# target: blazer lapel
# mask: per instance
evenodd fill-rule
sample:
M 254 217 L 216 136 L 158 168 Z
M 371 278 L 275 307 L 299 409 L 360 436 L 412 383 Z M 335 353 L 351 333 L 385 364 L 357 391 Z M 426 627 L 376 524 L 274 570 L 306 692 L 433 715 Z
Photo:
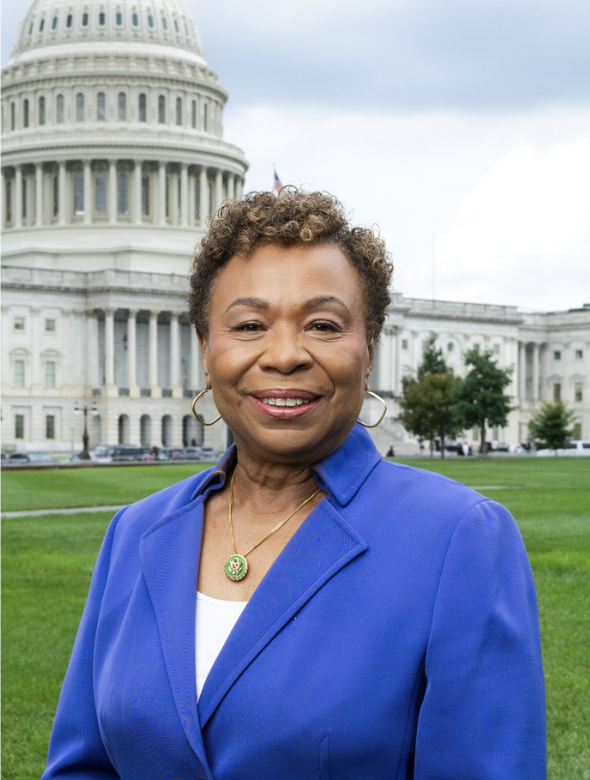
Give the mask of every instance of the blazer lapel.
M 232 685 L 253 660 L 301 607 L 338 571 L 367 548 L 365 541 L 342 517 L 325 498 L 311 513 L 286 546 L 252 596 L 217 658 L 207 678 L 198 703 L 200 725 L 203 729 L 216 708 Z
M 197 712 L 195 658 L 195 616 L 198 562 L 200 553 L 204 512 L 203 507 L 204 497 L 200 497 L 189 504 L 158 522 L 143 535 L 140 545 L 140 557 L 144 578 L 154 610 L 158 626 L 165 663 L 178 714 L 187 737 L 200 762 L 209 771 Z

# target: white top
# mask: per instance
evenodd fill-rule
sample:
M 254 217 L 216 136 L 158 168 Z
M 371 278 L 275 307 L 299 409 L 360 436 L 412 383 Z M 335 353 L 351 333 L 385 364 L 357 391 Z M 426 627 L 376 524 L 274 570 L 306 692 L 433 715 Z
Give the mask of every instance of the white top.
M 243 610 L 248 602 L 219 600 L 197 592 L 196 627 L 196 676 L 197 698 L 199 698 L 206 679 L 217 657 Z

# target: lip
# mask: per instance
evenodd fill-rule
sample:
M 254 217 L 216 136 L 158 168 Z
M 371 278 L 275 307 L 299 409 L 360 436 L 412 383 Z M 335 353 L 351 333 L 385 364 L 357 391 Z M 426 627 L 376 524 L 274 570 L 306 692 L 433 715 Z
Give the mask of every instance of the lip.
M 321 397 L 316 394 L 309 391 L 297 388 L 274 388 L 255 391 L 249 394 L 255 407 L 268 416 L 277 419 L 292 419 L 301 417 L 316 409 L 319 404 Z M 272 406 L 263 402 L 264 398 L 275 398 L 279 399 L 290 398 L 306 401 L 309 403 L 295 407 Z

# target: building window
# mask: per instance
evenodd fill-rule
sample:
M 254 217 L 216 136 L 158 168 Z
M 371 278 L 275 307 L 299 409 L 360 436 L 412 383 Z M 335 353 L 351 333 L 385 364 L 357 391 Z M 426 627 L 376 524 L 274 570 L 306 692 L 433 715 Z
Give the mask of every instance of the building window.
M 118 94 L 118 117 L 119 121 L 126 121 L 126 95 L 123 91 Z
M 577 440 L 581 440 L 582 438 L 582 424 L 579 422 L 575 422 L 573 428 L 573 439 Z
M 194 220 L 196 221 L 200 219 L 200 183 L 198 178 L 194 178 Z
M 56 365 L 54 361 L 46 361 L 45 366 L 45 388 L 55 388 L 56 384 Z
M 96 174 L 95 183 L 95 213 L 98 215 L 106 215 L 106 175 L 102 173 Z
M 182 99 L 179 97 L 177 97 L 176 102 L 176 124 L 178 125 L 182 125 Z
M 119 173 L 117 177 L 117 206 L 119 215 L 128 215 L 128 177 L 127 173 Z
M 24 414 L 15 414 L 15 427 L 14 431 L 15 439 L 24 439 Z
M 168 27 L 167 21 L 165 17 L 163 15 L 161 18 L 162 27 L 164 31 L 167 31 Z
M 41 32 L 44 30 L 44 23 L 45 21 L 43 17 L 40 22 L 39 29 L 40 33 Z
M 204 103 L 203 108 L 203 128 L 205 132 L 208 132 L 208 107 L 207 103 Z
M 500 345 L 496 344 L 494 345 L 493 346 L 493 354 L 495 355 L 499 355 L 500 353 Z
M 191 122 L 192 128 L 196 129 L 197 117 L 197 104 L 195 100 L 193 100 L 191 106 Z
M 135 11 L 132 15 L 132 23 L 134 27 L 138 27 L 139 25 L 139 18 L 137 13 Z
M 49 319 L 45 319 L 45 324 L 44 328 L 46 332 L 55 332 L 56 328 L 56 322 L 54 318 L 47 318 Z
M 106 17 L 104 12 L 100 12 L 99 15 L 99 26 L 105 26 L 106 21 Z
M 23 123 L 25 128 L 29 128 L 29 100 L 25 98 L 23 105 Z
M 179 33 L 179 28 L 178 23 L 176 19 L 174 19 L 174 26 L 176 33 Z
M 54 16 L 52 22 L 52 30 L 55 30 L 57 27 L 58 21 L 58 17 L 56 16 Z
M 27 214 L 27 179 L 23 177 L 22 182 L 22 197 L 21 210 L 22 218 L 26 220 Z
M 561 401 L 561 384 L 559 383 L 554 383 L 553 386 L 553 402 L 557 402 Z
M 150 14 L 148 14 L 148 24 L 149 28 L 153 28 L 154 26 L 154 20 L 152 15 Z
M 84 213 L 84 174 L 80 172 L 74 173 L 74 212 L 76 215 L 80 215 Z
M 142 93 L 139 96 L 139 122 L 147 122 L 147 101 L 146 94 Z
M 170 176 L 167 175 L 165 178 L 165 214 L 166 218 L 170 218 Z
M 120 12 L 116 12 L 116 24 L 118 27 L 122 26 L 122 13 Z
M 14 386 L 17 388 L 21 388 L 25 386 L 25 363 L 23 359 L 19 359 L 14 361 Z
M 15 102 L 11 103 L 11 130 L 13 131 L 15 130 L 16 122 L 16 113 Z
M 18 316 L 14 318 L 14 330 L 17 331 L 25 331 L 25 318 L 23 317 L 18 317 Z
M 8 224 L 11 224 L 13 220 L 13 179 L 6 179 L 6 219 Z
M 165 95 L 160 95 L 158 99 L 158 119 L 159 123 L 165 123 Z
M 84 12 L 82 16 L 82 25 L 83 27 L 87 27 L 88 26 L 89 16 L 87 12 Z
M 452 342 L 448 342 L 447 345 L 447 351 L 449 352 L 453 352 L 454 350 L 454 343 Z
M 46 104 L 45 97 L 39 97 L 39 125 L 44 125 L 46 121 Z
M 64 123 L 64 98 L 63 94 L 58 94 L 56 100 L 56 123 Z
M 579 349 L 576 349 L 575 352 L 575 359 L 578 360 L 582 360 L 583 358 L 583 350 Z
M 106 117 L 106 100 L 104 91 L 97 94 L 97 121 L 105 121 Z
M 73 20 L 73 18 L 71 14 L 67 15 L 66 26 L 68 28 L 71 28 Z
M 576 382 L 574 388 L 574 400 L 577 402 L 582 402 L 583 398 L 583 383 L 581 382 Z
M 84 93 L 77 93 L 76 98 L 76 121 L 80 122 L 84 121 L 84 107 L 85 109 L 84 102 L 85 104 L 84 97 Z
M 59 215 L 59 185 L 58 176 L 54 174 L 52 181 L 53 208 L 53 216 L 56 217 Z
M 407 351 L 408 349 L 408 339 L 402 339 L 401 342 L 401 346 L 402 350 Z
M 553 360 L 556 361 L 560 361 L 561 359 L 561 351 L 559 350 L 555 350 L 553 353 Z
M 141 195 L 142 215 L 144 216 L 149 216 L 150 188 L 150 180 L 149 175 L 143 173 L 142 178 L 142 188 Z
M 34 27 L 34 22 L 31 22 L 30 26 L 29 27 L 29 36 L 32 35 Z
M 46 439 L 51 440 L 55 439 L 55 415 L 51 414 L 47 414 L 45 418 L 45 425 Z

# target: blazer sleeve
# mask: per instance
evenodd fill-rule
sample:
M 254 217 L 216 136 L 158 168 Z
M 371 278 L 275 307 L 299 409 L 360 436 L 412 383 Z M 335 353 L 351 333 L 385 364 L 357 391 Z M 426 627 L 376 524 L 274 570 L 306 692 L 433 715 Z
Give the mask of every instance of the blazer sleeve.
M 81 620 L 70 661 L 61 691 L 48 751 L 48 760 L 42 780 L 48 780 L 59 777 L 74 780 L 102 780 L 119 777 L 106 752 L 101 735 L 96 714 L 93 679 L 95 636 L 105 587 L 108 576 L 113 540 L 119 519 L 126 509 L 122 509 L 114 518 L 110 525 L 102 545 L 93 574 L 88 598 Z
M 456 529 L 447 552 L 438 589 L 425 661 L 425 689 L 417 726 L 414 780 L 507 780 L 544 780 L 546 776 L 546 744 L 544 684 L 536 597 L 531 569 L 518 528 L 506 509 L 492 501 L 483 500 L 464 517 Z

